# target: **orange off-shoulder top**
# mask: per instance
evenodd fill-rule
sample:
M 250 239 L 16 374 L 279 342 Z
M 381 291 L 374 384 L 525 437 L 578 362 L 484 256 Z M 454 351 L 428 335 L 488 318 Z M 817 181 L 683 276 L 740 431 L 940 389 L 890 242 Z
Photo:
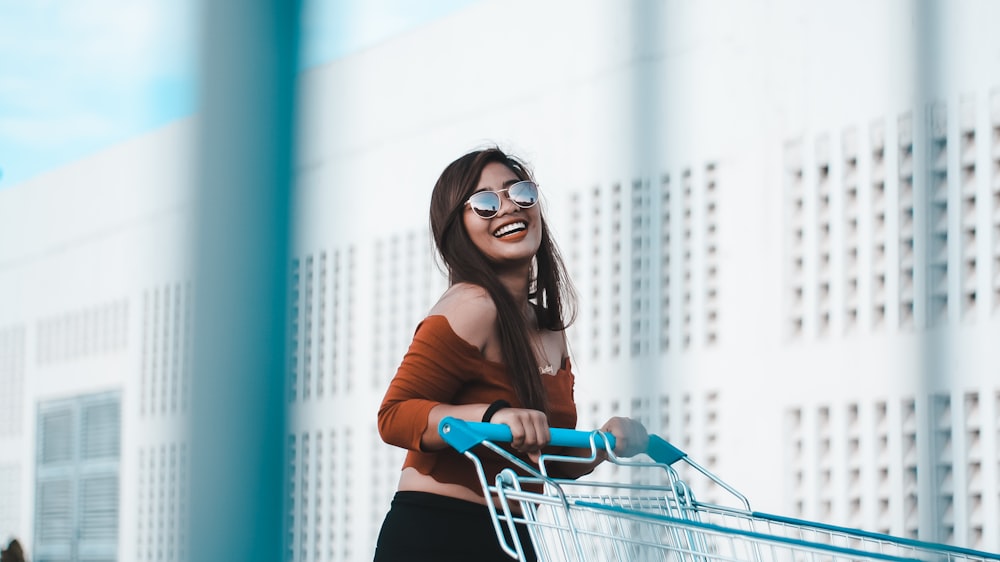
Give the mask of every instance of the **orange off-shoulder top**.
M 427 428 L 429 411 L 438 404 L 462 405 L 507 400 L 514 408 L 520 406 L 505 365 L 484 359 L 479 349 L 455 334 L 446 318 L 439 315 L 430 315 L 418 326 L 412 342 L 388 388 L 378 412 L 378 425 L 381 437 L 385 442 L 409 450 L 402 468 L 412 467 L 440 482 L 459 484 L 481 495 L 482 491 L 472 463 L 453 448 L 431 451 L 420 450 L 421 436 Z M 568 357 L 554 375 L 542 375 L 548 402 L 548 419 L 550 427 L 576 428 L 577 415 L 573 395 L 574 379 Z M 488 481 L 492 482 L 496 474 L 510 464 L 491 452 L 481 455 Z

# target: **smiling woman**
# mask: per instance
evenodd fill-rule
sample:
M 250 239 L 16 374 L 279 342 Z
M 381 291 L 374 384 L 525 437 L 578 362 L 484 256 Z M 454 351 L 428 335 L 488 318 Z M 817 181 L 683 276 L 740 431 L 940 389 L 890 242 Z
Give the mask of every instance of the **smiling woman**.
M 409 450 L 399 479 L 398 490 L 380 533 L 375 559 L 380 562 L 400 560 L 509 560 L 497 541 L 475 470 L 470 462 L 443 442 L 436 429 L 444 417 L 507 424 L 513 436 L 512 446 L 526 462 L 535 462 L 549 443 L 549 427 L 575 428 L 577 417 L 573 394 L 574 378 L 564 331 L 573 319 L 574 296 L 565 269 L 538 202 L 538 188 L 525 164 L 495 148 L 469 153 L 450 164 L 439 177 L 431 197 L 430 221 L 437 248 L 448 270 L 450 285 L 418 327 L 411 345 L 385 395 L 378 413 L 379 431 L 386 442 Z M 646 432 L 640 423 L 624 418 L 612 418 L 601 428 L 619 438 L 619 453 L 627 457 L 645 446 Z M 592 470 L 596 464 L 574 464 L 563 467 L 562 477 L 574 478 Z M 483 460 L 488 480 L 505 466 L 497 459 Z M 528 560 L 535 558 L 525 529 L 517 529 Z
M 467 204 L 471 211 L 463 214 L 463 221 L 466 232 L 476 247 L 494 266 L 505 270 L 509 267 L 530 266 L 530 262 L 541 245 L 542 229 L 541 213 L 537 205 L 537 187 L 534 182 L 520 178 L 507 166 L 498 162 L 490 162 L 482 170 L 476 193 L 470 196 Z M 521 283 L 524 279 L 509 279 L 504 284 Z M 492 204 L 483 206 L 482 199 L 489 199 Z M 502 190 L 497 186 L 511 186 Z

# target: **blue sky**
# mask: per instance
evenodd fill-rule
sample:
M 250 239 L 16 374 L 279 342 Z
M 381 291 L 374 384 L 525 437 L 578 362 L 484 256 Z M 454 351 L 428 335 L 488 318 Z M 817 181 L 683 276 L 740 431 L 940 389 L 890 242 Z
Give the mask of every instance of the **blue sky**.
M 39 174 L 185 116 L 196 111 L 197 37 L 198 2 L 189 0 L 0 0 L 0 189 L 13 186 Z M 472 4 L 478 0 L 436 0 L 430 3 L 407 0 L 304 0 L 301 59 L 304 67 L 316 66 L 375 44 Z

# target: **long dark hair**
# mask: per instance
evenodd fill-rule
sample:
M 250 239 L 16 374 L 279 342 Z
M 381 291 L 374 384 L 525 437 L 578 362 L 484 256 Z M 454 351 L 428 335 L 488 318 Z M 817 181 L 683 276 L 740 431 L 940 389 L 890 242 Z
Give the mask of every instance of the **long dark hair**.
M 532 329 L 523 311 L 522 303 L 517 303 L 500 281 L 491 262 L 485 258 L 469 238 L 462 219 L 466 201 L 476 188 L 483 170 L 488 164 L 496 162 L 505 165 L 521 180 L 531 179 L 530 171 L 524 163 L 495 147 L 469 153 L 452 162 L 441 174 L 432 193 L 430 211 L 431 230 L 440 256 L 448 272 L 450 284 L 465 282 L 483 287 L 495 302 L 502 357 L 511 376 L 514 389 L 522 407 L 547 411 L 545 391 L 539 373 L 539 367 L 529 334 Z M 563 331 L 575 320 L 575 296 L 559 252 L 543 217 L 540 246 L 533 261 L 529 282 L 529 299 L 534 306 L 538 327 L 556 331 Z

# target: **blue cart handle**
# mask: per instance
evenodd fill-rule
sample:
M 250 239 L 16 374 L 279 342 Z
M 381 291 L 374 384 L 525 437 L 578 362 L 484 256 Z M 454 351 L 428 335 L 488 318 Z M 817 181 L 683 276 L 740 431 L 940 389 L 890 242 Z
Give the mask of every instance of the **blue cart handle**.
M 497 443 L 509 443 L 513 438 L 510 428 L 505 424 L 497 424 L 478 422 L 470 422 L 446 416 L 439 424 L 438 429 L 440 435 L 448 444 L 462 454 L 485 441 Z M 605 442 L 612 451 L 616 443 L 615 437 L 611 433 L 580 431 L 561 428 L 550 428 L 550 445 L 555 446 L 591 449 L 592 442 L 602 449 Z M 645 453 L 656 462 L 671 465 L 687 456 L 687 455 L 659 436 L 651 435 Z

